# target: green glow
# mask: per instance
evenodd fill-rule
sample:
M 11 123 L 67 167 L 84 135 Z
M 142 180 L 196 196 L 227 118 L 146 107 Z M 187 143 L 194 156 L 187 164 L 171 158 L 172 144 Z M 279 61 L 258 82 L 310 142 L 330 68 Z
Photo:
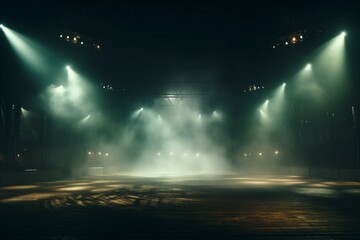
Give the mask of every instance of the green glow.
M 40 53 L 43 52 L 43 49 L 28 38 L 4 26 L 2 26 L 4 33 L 10 44 L 17 54 L 24 62 L 28 66 L 34 70 L 41 74 L 45 74 L 48 72 L 47 63 L 44 58 Z
M 319 54 L 315 57 L 314 65 L 316 65 L 315 73 L 318 80 L 323 80 L 323 84 L 328 85 L 332 85 L 332 83 L 341 82 L 346 78 L 346 69 L 345 46 L 345 33 L 342 33 L 337 36 L 328 42 L 319 50 Z

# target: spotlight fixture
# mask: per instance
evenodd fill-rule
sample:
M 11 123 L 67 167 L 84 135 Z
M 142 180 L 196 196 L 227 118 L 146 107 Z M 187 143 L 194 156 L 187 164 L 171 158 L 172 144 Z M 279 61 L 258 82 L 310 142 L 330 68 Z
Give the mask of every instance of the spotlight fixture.
M 2 24 L 0 24 L 1 29 L 4 25 Z
M 346 36 L 346 32 L 344 31 L 340 34 L 344 37 Z
M 66 70 L 70 70 L 71 69 L 69 65 L 67 65 L 66 68 Z

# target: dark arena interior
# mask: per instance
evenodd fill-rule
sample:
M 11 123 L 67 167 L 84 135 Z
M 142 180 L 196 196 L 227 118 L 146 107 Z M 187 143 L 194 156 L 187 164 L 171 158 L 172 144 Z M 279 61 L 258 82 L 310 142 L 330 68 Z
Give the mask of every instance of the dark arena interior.
M 0 0 L 0 239 L 49 239 L 64 240 L 107 239 L 360 239 L 360 159 L 359 155 L 360 79 L 360 3 L 354 0 L 332 1 L 194 1 L 179 0 L 169 1 L 32 1 Z

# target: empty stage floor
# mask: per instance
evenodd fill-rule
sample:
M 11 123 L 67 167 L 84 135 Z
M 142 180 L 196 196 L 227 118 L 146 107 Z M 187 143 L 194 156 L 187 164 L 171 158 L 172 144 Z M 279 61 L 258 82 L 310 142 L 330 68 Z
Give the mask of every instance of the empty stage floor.
M 0 235 L 2 239 L 173 239 L 228 239 L 264 238 L 277 239 L 360 239 L 360 182 L 311 179 L 294 176 L 275 176 L 249 177 L 228 174 L 215 177 L 200 176 L 148 178 L 122 175 L 84 178 L 76 180 L 57 181 L 25 185 L 0 187 Z

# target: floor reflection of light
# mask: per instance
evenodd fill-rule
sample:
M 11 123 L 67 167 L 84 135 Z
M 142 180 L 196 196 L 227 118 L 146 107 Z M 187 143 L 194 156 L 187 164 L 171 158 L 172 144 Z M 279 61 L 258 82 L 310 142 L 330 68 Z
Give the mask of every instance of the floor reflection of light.
M 4 199 L 0 200 L 0 202 L 15 202 L 30 201 L 34 201 L 46 199 L 56 197 L 63 197 L 69 194 L 65 193 L 32 193 L 30 194 L 21 195 Z
M 348 189 L 344 190 L 345 193 L 358 194 L 360 194 L 360 189 Z
M 40 187 L 37 185 L 19 185 L 17 186 L 12 186 L 4 187 L 0 188 L 0 190 L 21 190 L 32 189 Z
M 331 189 L 321 188 L 297 188 L 299 189 L 295 189 L 295 192 L 302 194 L 310 195 L 314 196 L 325 197 L 334 197 L 337 195 L 337 191 Z
M 77 186 L 73 187 L 63 187 L 55 189 L 57 191 L 80 191 L 85 190 L 91 188 L 88 186 Z
M 95 188 L 90 190 L 90 192 L 104 192 L 114 190 L 114 188 L 109 188 L 103 187 L 105 188 Z
M 261 185 L 266 185 L 273 184 L 269 181 L 259 181 L 253 180 L 255 181 L 243 181 L 244 184 Z

